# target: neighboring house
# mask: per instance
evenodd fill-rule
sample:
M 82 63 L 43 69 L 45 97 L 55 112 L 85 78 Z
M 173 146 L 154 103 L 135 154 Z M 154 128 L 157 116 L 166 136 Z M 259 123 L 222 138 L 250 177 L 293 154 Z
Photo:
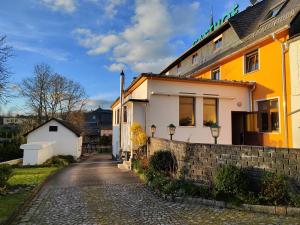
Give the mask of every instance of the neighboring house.
M 0 125 L 5 126 L 12 126 L 21 125 L 27 118 L 27 117 L 22 115 L 18 115 L 16 116 L 0 116 Z
M 260 145 L 264 146 L 300 148 L 299 100 L 299 40 L 296 36 L 300 34 L 300 0 L 263 0 L 239 13 L 237 5 L 222 18 L 210 26 L 207 32 L 194 42 L 192 46 L 163 70 L 159 75 L 151 74 L 141 74 L 124 92 L 125 97 L 121 111 L 120 99 L 116 100 L 112 106 L 114 114 L 113 138 L 114 154 L 118 154 L 119 150 L 128 151 L 132 148 L 128 128 L 132 122 L 139 122 L 150 136 L 149 129 L 152 124 L 156 125 L 157 129 L 155 136 L 168 139 L 167 127 L 171 122 L 177 126 L 174 139 L 184 141 L 208 143 L 214 143 L 207 125 L 216 122 L 222 127 L 219 140 L 220 144 L 246 145 Z M 119 124 L 121 124 L 121 141 L 119 135 Z M 122 110 L 127 115 L 120 115 Z
M 100 136 L 106 135 L 110 135 L 112 132 L 112 110 L 102 109 L 103 108 L 99 108 L 96 110 L 85 113 L 84 139 L 84 143 L 98 143 L 100 139 Z
M 43 160 L 39 160 L 39 162 L 47 160 L 50 157 L 54 155 L 71 155 L 75 158 L 80 157 L 82 148 L 82 140 L 81 131 L 76 127 L 70 123 L 66 121 L 54 118 L 52 118 L 39 126 L 30 131 L 25 134 L 27 137 L 27 144 L 21 146 L 22 149 L 24 149 L 24 165 L 29 164 L 25 162 L 32 162 L 32 158 L 34 155 L 37 156 L 39 151 L 43 151 L 42 156 Z M 26 154 L 26 151 L 31 152 L 30 155 Z M 44 152 L 44 146 L 47 149 Z M 35 152 L 36 154 L 31 153 Z

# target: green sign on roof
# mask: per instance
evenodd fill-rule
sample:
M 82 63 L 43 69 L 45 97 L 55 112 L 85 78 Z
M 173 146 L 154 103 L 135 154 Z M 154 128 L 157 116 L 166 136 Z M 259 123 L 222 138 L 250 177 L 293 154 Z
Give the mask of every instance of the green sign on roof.
M 193 46 L 200 42 L 202 40 L 206 37 L 213 31 L 218 29 L 218 28 L 232 17 L 238 14 L 239 12 L 239 5 L 237 4 L 235 4 L 232 10 L 226 13 L 225 14 L 225 15 L 216 22 L 212 24 L 211 25 L 207 31 L 203 34 L 196 40 L 193 42 Z

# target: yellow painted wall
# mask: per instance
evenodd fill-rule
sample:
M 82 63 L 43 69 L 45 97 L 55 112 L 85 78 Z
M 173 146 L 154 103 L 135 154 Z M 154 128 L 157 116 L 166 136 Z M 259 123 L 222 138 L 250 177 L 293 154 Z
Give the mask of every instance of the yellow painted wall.
M 263 143 L 265 146 L 288 147 L 284 145 L 284 127 L 282 87 L 282 55 L 281 44 L 272 40 L 271 36 L 269 39 L 256 45 L 256 46 L 221 62 L 195 75 L 194 77 L 211 78 L 211 70 L 219 66 L 221 70 L 221 80 L 256 81 L 256 89 L 253 94 L 254 108 L 256 107 L 256 100 L 268 99 L 270 98 L 279 97 L 280 123 L 280 131 L 277 133 L 263 133 Z M 259 50 L 259 70 L 248 74 L 244 74 L 244 55 L 258 48 Z M 290 95 L 291 91 L 290 84 L 289 59 L 289 55 L 287 52 L 285 58 L 286 58 L 287 90 L 287 104 L 288 112 L 290 112 Z M 289 120 L 289 130 L 288 134 L 289 140 L 289 147 L 292 147 L 291 120 Z M 277 36 L 282 41 L 287 40 L 288 36 L 286 32 Z

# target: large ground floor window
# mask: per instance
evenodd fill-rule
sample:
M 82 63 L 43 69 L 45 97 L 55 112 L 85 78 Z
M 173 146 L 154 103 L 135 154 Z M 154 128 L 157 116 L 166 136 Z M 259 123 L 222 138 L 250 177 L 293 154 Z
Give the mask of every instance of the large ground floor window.
M 273 100 L 259 101 L 258 103 L 259 123 L 259 128 L 261 132 L 278 132 L 279 130 L 279 114 L 278 103 L 278 99 L 271 99 Z
M 179 125 L 182 126 L 195 126 L 195 98 L 193 97 L 188 97 L 180 96 L 179 99 Z
M 203 101 L 203 125 L 206 126 L 210 126 L 213 124 L 218 123 L 218 99 L 214 98 L 204 98 Z

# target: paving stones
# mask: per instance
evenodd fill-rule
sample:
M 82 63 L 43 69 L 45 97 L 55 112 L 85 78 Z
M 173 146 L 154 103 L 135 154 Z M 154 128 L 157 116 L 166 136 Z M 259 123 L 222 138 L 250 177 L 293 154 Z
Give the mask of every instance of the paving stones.
M 134 183 L 132 178 L 123 172 L 116 169 L 115 165 L 111 165 L 111 170 L 107 170 L 107 164 L 104 170 L 101 169 L 101 163 L 96 170 L 92 170 L 88 165 L 86 170 L 83 165 L 77 164 L 71 171 L 67 171 L 67 176 L 73 176 L 74 180 L 78 176 L 90 176 L 89 181 L 94 176 L 98 176 L 97 184 L 90 182 L 86 185 L 72 181 L 68 186 L 68 182 L 61 182 L 65 185 L 60 185 L 61 177 L 51 185 L 47 185 L 33 201 L 27 211 L 21 216 L 16 224 L 23 225 L 112 225 L 138 225 L 142 224 L 153 225 L 199 225 L 220 224 L 224 225 L 255 224 L 267 225 L 272 224 L 289 224 L 293 225 L 300 224 L 300 219 L 291 217 L 281 217 L 270 215 L 246 212 L 227 209 L 222 209 L 193 204 L 168 202 L 154 195 L 144 184 L 136 182 Z M 112 175 L 122 179 L 113 180 Z M 126 182 L 126 175 L 130 181 Z M 97 174 L 92 173 L 97 170 Z

